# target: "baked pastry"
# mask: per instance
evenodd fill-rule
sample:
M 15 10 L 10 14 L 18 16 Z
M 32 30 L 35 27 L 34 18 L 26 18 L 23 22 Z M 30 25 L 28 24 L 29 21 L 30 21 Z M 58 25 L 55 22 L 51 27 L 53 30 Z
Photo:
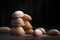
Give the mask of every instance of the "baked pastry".
M 22 27 L 25 29 L 33 28 L 30 22 L 29 21 L 25 21 L 24 24 L 26 24 Z
M 33 29 L 25 29 L 26 34 L 33 34 Z
M 37 29 L 35 29 L 35 31 L 33 33 L 34 36 L 42 36 L 43 34 L 41 30 Z
M 52 29 L 48 31 L 47 34 L 50 35 L 59 35 L 59 30 L 56 29 Z
M 24 12 L 22 11 L 16 11 L 12 14 L 12 17 L 15 17 L 13 18 L 18 17 L 23 17 L 24 16 Z
M 23 14 L 25 15 L 21 18 L 25 21 L 29 21 L 33 19 L 32 18 L 30 15 L 26 14 Z
M 46 30 L 43 28 L 36 28 L 41 30 L 43 34 L 46 34 Z
M 25 25 L 23 19 L 21 18 L 16 18 L 18 19 L 13 19 L 11 23 L 12 26 L 24 26 Z
M 11 29 L 8 27 L 0 27 L 0 33 L 9 33 Z
M 11 29 L 10 34 L 15 35 L 25 35 L 25 32 L 23 28 L 22 27 L 19 27 Z

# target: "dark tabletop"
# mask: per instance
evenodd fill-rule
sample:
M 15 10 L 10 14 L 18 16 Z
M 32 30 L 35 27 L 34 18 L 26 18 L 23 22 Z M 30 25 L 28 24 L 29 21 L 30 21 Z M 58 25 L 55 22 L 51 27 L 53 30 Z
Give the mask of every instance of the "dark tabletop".
M 11 35 L 8 33 L 0 33 L 0 40 L 60 40 L 60 35 L 55 36 L 51 36 L 47 35 L 37 36 L 27 35 L 21 36 Z

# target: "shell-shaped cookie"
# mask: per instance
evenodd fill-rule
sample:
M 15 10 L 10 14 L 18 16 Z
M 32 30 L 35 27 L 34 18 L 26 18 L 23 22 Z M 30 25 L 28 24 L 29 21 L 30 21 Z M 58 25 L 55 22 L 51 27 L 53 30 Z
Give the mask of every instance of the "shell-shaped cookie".
M 59 35 L 59 30 L 56 29 L 52 29 L 48 31 L 47 34 L 50 35 Z
M 10 34 L 15 35 L 25 35 L 25 32 L 23 28 L 22 27 L 19 27 L 11 29 Z
M 21 18 L 16 18 L 18 19 L 13 19 L 11 23 L 12 26 L 24 26 L 25 25 L 23 19 Z
M 12 17 L 23 17 L 24 16 L 24 12 L 22 11 L 15 11 L 12 15 Z
M 46 34 L 46 30 L 43 28 L 36 28 L 40 30 L 41 30 L 43 34 Z
M 29 21 L 33 19 L 32 18 L 30 15 L 26 14 L 23 14 L 25 15 L 21 18 L 25 21 Z
M 37 29 L 36 28 L 33 34 L 35 36 L 42 36 L 43 34 L 41 30 Z
M 25 29 L 33 28 L 30 22 L 28 21 L 23 22 L 25 23 L 25 26 L 22 27 Z
M 33 29 L 25 29 L 26 34 L 33 34 Z
M 0 33 L 9 33 L 11 29 L 8 27 L 0 27 Z

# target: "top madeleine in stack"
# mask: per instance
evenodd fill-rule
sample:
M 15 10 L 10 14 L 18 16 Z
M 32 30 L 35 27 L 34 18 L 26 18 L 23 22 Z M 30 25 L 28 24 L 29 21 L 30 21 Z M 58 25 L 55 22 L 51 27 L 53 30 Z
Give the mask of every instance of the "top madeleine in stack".
M 15 11 L 12 15 L 13 18 L 19 17 L 23 17 L 24 15 L 25 14 L 21 11 Z
M 13 26 L 24 26 L 25 25 L 23 20 L 24 19 L 20 18 L 24 16 L 24 13 L 21 11 L 15 11 L 12 15 L 12 19 L 13 17 L 11 24 Z
M 25 15 L 21 18 L 25 21 L 31 21 L 32 19 L 33 18 L 29 15 L 27 14 L 23 14 Z

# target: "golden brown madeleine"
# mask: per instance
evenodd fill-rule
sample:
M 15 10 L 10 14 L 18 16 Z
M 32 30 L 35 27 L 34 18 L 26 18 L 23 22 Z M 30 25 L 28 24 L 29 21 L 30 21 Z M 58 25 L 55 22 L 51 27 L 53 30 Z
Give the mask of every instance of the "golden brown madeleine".
M 25 26 L 22 27 L 25 29 L 33 28 L 30 22 L 28 21 L 23 22 L 25 23 Z
M 37 29 L 35 29 L 35 31 L 33 33 L 34 36 L 42 36 L 43 34 L 41 30 Z
M 21 26 L 25 26 L 24 22 L 22 18 L 18 18 L 16 21 L 17 24 Z
M 33 29 L 25 29 L 25 33 L 28 34 L 33 34 Z
M 13 26 L 17 26 L 15 25 L 20 26 L 24 26 L 25 25 L 23 19 L 21 18 L 16 18 L 18 19 L 13 19 L 11 22 L 12 27 Z
M 12 15 L 12 17 L 23 17 L 24 15 L 23 11 L 15 11 Z
M 10 34 L 17 35 L 25 35 L 25 32 L 23 28 L 22 27 L 19 27 L 11 29 Z
M 56 29 L 52 29 L 48 31 L 47 34 L 50 35 L 59 35 L 59 30 Z
M 25 15 L 21 18 L 25 21 L 29 21 L 33 19 L 32 18 L 30 15 L 26 14 L 23 14 Z
M 0 27 L 0 33 L 9 33 L 11 29 L 8 27 Z
M 41 30 L 43 34 L 46 34 L 46 30 L 43 28 L 36 28 Z

